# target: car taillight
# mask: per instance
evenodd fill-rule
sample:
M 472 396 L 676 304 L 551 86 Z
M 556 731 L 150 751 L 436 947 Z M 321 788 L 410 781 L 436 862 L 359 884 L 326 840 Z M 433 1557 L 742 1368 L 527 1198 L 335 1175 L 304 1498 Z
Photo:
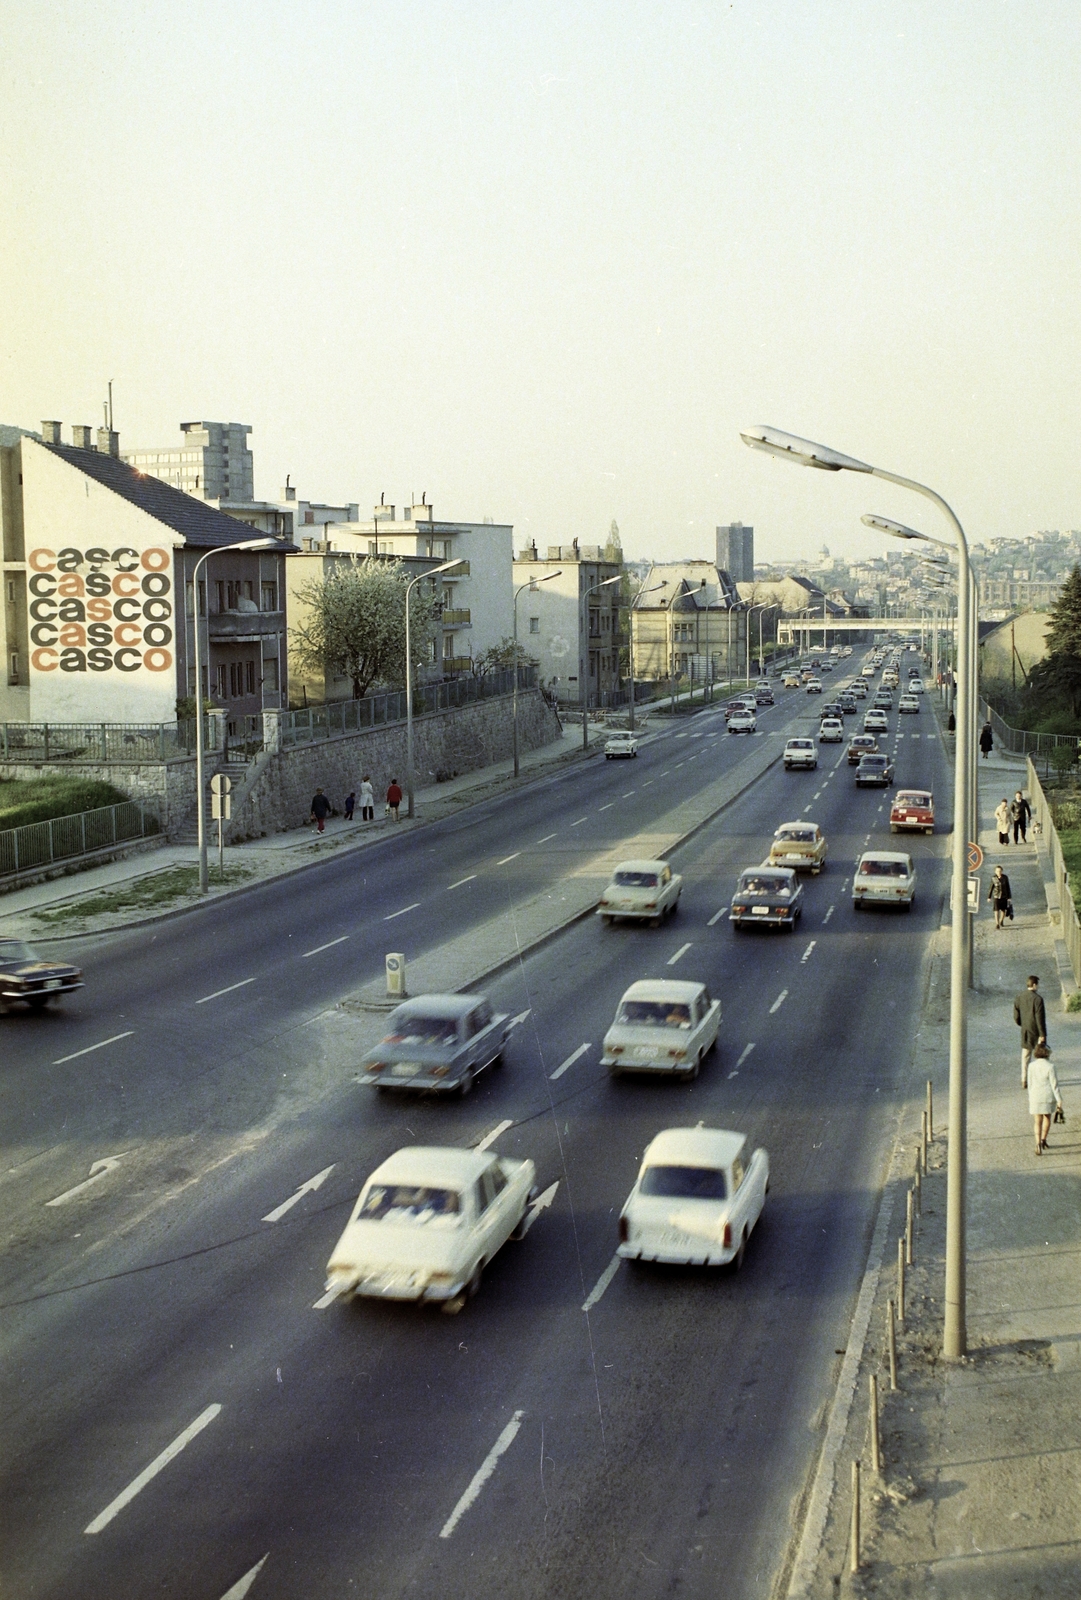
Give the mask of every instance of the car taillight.
M 624 1053 L 624 1046 L 612 1046 L 609 1053 L 612 1055 L 619 1055 Z
M 656 901 L 654 900 L 652 901 L 645 902 L 644 907 L 646 909 L 654 909 L 656 906 Z
M 435 1077 L 441 1077 L 447 1075 L 450 1069 L 448 1065 L 437 1065 L 431 1069 L 431 1075 Z
M 731 1248 L 732 1238 L 731 1224 L 727 1221 L 724 1225 L 722 1240 L 723 1248 Z
M 746 905 L 734 903 L 731 908 L 732 912 L 739 914 L 745 913 L 747 909 Z
M 370 1073 L 374 1073 L 382 1071 L 386 1063 L 380 1061 L 376 1061 L 368 1064 L 365 1070 Z
M 627 1217 L 621 1216 L 619 1220 L 618 1230 L 620 1243 L 628 1242 L 629 1238 L 629 1227 Z
M 667 1052 L 670 1058 L 678 1060 L 684 1059 L 686 1055 L 686 1051 L 683 1049 L 671 1049 Z

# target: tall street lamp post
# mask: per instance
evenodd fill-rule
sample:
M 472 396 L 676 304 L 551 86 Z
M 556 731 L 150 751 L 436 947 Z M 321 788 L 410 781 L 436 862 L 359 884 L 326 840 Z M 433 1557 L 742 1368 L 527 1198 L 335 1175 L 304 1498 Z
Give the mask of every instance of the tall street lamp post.
M 759 603 L 746 608 L 747 625 L 746 650 L 746 683 L 750 683 L 751 644 L 751 627 L 750 618 L 755 609 L 761 612 L 770 608 L 771 603 Z M 760 616 L 760 639 L 759 662 L 761 676 L 762 658 L 762 620 Z
M 199 569 L 214 555 L 238 551 L 255 551 L 278 548 L 278 541 L 268 538 L 241 541 L 209 550 L 195 562 L 192 576 L 194 607 L 195 696 L 196 706 L 196 755 L 197 831 L 199 870 L 199 893 L 208 893 L 208 863 L 205 821 L 203 705 L 199 627 Z M 209 633 L 207 629 L 208 667 L 209 672 Z
M 429 579 L 464 564 L 462 557 L 440 565 L 409 580 L 406 586 L 405 605 L 405 671 L 406 691 L 407 787 L 407 816 L 412 819 L 415 814 L 415 782 L 412 703 L 413 667 L 411 656 L 410 602 L 412 588 L 423 579 Z
M 965 1356 L 967 1339 L 966 1322 L 967 1008 L 968 943 L 971 936 L 967 906 L 966 824 L 970 813 L 972 719 L 970 570 L 967 543 L 963 528 L 949 504 L 931 488 L 804 439 L 767 427 L 757 427 L 741 434 L 748 446 L 800 464 L 831 472 L 846 470 L 877 477 L 925 496 L 943 512 L 955 535 L 958 566 L 959 649 L 958 654 L 958 700 L 952 864 L 953 905 L 951 931 L 950 1056 L 944 1357 L 957 1362 Z M 925 538 L 908 529 L 903 536 Z
M 539 583 L 549 581 L 562 575 L 562 568 L 538 578 L 533 578 L 516 589 L 513 598 L 513 664 L 514 672 L 513 695 L 513 773 L 516 779 L 519 775 L 518 670 L 518 623 L 517 604 L 520 594 L 526 590 L 535 591 Z
M 583 731 L 583 752 L 588 751 L 588 687 L 589 665 L 588 602 L 589 595 L 611 585 L 622 581 L 622 573 L 584 589 L 580 598 L 580 638 L 583 642 L 580 660 L 580 697 Z

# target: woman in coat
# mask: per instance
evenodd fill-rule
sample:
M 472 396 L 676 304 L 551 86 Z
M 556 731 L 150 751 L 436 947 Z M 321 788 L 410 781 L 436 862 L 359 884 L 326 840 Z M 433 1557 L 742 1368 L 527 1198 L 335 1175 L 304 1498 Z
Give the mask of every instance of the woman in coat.
M 1011 817 L 1009 801 L 1003 798 L 995 810 L 994 814 L 998 831 L 998 839 L 999 845 L 1009 845 L 1009 829 Z
M 994 909 L 995 929 L 1001 929 L 1011 900 L 1011 889 L 1008 877 L 1000 864 L 995 867 L 990 883 L 988 899 Z
M 1055 1069 L 1049 1055 L 1045 1057 L 1034 1055 L 1028 1065 L 1028 1086 L 1029 1108 L 1034 1120 L 1035 1152 L 1038 1156 L 1046 1149 L 1052 1114 L 1056 1109 L 1061 1109 L 1061 1099 Z
M 981 731 L 979 739 L 979 743 L 984 759 L 987 759 L 993 747 L 993 734 L 990 722 L 985 722 Z

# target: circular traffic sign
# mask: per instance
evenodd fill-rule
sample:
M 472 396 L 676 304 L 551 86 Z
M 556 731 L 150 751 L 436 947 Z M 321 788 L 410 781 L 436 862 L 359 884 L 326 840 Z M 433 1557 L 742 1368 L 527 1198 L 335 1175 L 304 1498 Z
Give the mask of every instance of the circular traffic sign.
M 970 841 L 967 845 L 967 853 L 968 869 L 971 874 L 977 872 L 983 863 L 984 857 L 983 851 L 979 845 Z

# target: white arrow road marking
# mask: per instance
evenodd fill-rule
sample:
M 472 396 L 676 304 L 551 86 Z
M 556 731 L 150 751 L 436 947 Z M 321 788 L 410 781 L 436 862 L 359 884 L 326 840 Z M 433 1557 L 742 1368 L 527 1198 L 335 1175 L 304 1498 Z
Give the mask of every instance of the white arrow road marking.
M 303 953 L 302 958 L 303 959 L 313 956 L 348 940 L 350 936 L 342 936 L 336 939 Z
M 46 1203 L 47 1207 L 60 1206 L 84 1191 L 116 1167 L 128 1152 L 97 1160 L 90 1166 L 90 1176 L 82 1182 Z
M 261 1219 L 265 1222 L 275 1222 L 288 1212 L 305 1194 L 316 1191 L 320 1188 L 336 1165 L 332 1164 L 301 1185 L 296 1192 L 285 1201 Z
M 806 964 L 810 955 L 815 947 L 816 940 L 811 940 L 801 958 L 801 964 Z
M 209 1406 L 110 1503 L 83 1531 L 88 1535 L 98 1533 L 177 1455 L 221 1412 L 222 1406 L 216 1403 Z
M 506 1032 L 508 1033 L 525 1021 L 531 1013 L 531 1007 L 513 1017 L 507 1024 Z
M 586 1042 L 581 1045 L 569 1056 L 560 1065 L 550 1076 L 550 1081 L 555 1081 L 560 1077 L 579 1059 L 591 1048 L 590 1042 Z
M 57 1065 L 63 1064 L 71 1060 L 103 1048 L 112 1043 L 134 1035 L 134 1030 L 130 1030 L 100 1042 L 60 1058 L 51 1064 Z
M 728 905 L 721 907 L 708 921 L 707 926 L 713 927 L 728 911 Z
M 692 942 L 687 942 L 666 962 L 670 966 L 675 965 L 692 946 Z
M 209 1001 L 248 985 L 256 981 L 255 978 L 249 978 L 212 993 L 195 1002 L 198 1006 Z
M 829 921 L 836 907 L 832 904 L 828 909 L 822 923 L 823 927 Z
M 495 1126 L 474 1148 L 478 1151 L 486 1150 L 503 1133 L 513 1125 L 512 1119 L 506 1119 Z
M 419 907 L 420 902 L 416 902 L 384 917 L 383 920 L 393 920 L 398 917 L 405 914 L 410 911 Z
M 523 1233 L 527 1233 L 542 1210 L 549 1208 L 552 1204 L 559 1186 L 559 1181 L 557 1180 L 532 1202 L 524 1220 Z
M 736 1064 L 736 1069 L 738 1070 L 756 1047 L 754 1041 L 746 1045 Z
M 476 879 L 477 874 L 472 874 L 455 882 L 448 886 L 448 890 L 452 890 Z
M 788 993 L 786 988 L 779 995 L 770 1008 L 770 1015 L 777 1012 L 786 998 Z
M 525 1413 L 521 1410 L 516 1410 L 455 1507 L 440 1533 L 440 1538 L 449 1539 L 461 1518 L 475 1502 L 484 1486 L 493 1473 L 500 1457 L 504 1454 L 516 1436 Z
M 244 1600 L 255 1580 L 269 1556 L 269 1552 L 222 1596 L 222 1600 Z
M 621 1263 L 621 1257 L 616 1253 L 581 1307 L 583 1312 L 588 1312 L 598 1303 L 613 1280 Z

